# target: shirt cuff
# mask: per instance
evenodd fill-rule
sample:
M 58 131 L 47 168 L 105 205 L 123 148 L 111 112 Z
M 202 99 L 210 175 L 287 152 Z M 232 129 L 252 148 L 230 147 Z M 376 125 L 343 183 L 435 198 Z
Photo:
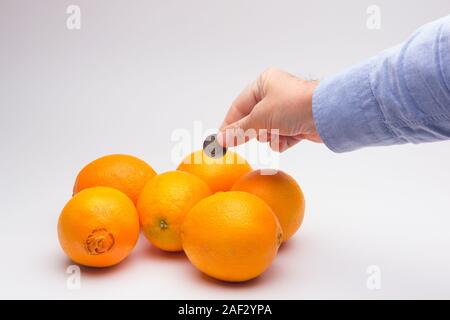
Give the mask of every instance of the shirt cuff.
M 335 152 L 347 152 L 367 146 L 384 145 L 394 144 L 397 139 L 386 123 L 372 90 L 369 78 L 370 71 L 376 61 L 376 57 L 329 78 L 321 82 L 314 92 L 313 97 L 313 116 L 319 134 L 322 140 L 329 149 Z

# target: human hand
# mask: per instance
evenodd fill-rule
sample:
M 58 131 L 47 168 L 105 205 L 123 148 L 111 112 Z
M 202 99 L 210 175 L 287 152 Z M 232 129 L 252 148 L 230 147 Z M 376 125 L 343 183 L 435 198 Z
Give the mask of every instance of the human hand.
M 316 142 L 322 142 L 315 125 L 312 113 L 312 95 L 318 83 L 317 81 L 308 81 L 296 77 L 278 69 L 270 68 L 264 72 L 238 96 L 231 106 L 219 130 L 218 142 L 224 146 L 234 146 L 245 142 L 255 137 L 261 142 L 268 142 L 273 150 L 282 152 L 304 139 Z M 242 132 L 245 132 L 245 137 L 241 140 Z

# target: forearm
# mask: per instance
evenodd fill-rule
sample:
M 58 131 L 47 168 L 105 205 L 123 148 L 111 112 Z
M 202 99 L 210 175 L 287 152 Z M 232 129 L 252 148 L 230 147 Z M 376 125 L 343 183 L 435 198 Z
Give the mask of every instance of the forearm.
M 424 26 L 415 32 L 406 42 L 343 72 L 324 80 L 315 90 L 313 98 L 313 115 L 319 135 L 325 144 L 332 150 L 338 152 L 350 151 L 367 146 L 388 145 L 406 143 L 419 143 L 450 139 L 450 15 L 439 20 Z

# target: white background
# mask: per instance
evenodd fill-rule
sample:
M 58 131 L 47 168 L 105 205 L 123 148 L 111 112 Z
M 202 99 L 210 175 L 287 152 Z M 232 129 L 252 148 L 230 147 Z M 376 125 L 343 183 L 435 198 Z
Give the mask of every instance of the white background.
M 170 156 L 175 144 L 170 138 L 175 129 L 183 128 L 192 131 L 196 119 L 208 130 L 219 125 L 230 103 L 243 87 L 267 67 L 276 66 L 301 76 L 326 77 L 403 40 L 420 25 L 449 13 L 449 0 L 377 1 L 382 13 L 381 30 L 368 30 L 366 9 L 373 1 L 236 1 L 80 1 L 33 1 L 1 0 L 0 8 L 0 298 L 155 298 L 159 299 L 236 298 L 266 299 L 349 298 L 450 298 L 450 142 L 368 149 L 346 154 L 334 154 L 324 146 L 305 142 L 280 156 L 280 168 L 294 176 L 302 187 L 307 201 L 306 217 L 300 232 L 284 247 L 270 269 L 258 279 L 242 284 L 221 283 L 201 275 L 182 254 L 167 254 L 156 249 L 142 240 L 128 259 L 116 267 L 105 269 L 81 269 L 81 289 L 68 291 L 66 269 L 71 263 L 64 255 L 57 242 L 56 225 L 60 211 L 70 196 L 76 173 L 88 162 L 107 153 L 130 153 L 147 160 L 159 173 L 174 169 L 176 165 Z M 82 12 L 82 29 L 77 31 L 67 31 L 65 9 L 70 4 L 80 5 Z M 381 290 L 370 290 L 366 287 L 367 267 L 375 264 L 381 268 Z M 200 148 L 202 138 L 194 138 L 192 150 Z

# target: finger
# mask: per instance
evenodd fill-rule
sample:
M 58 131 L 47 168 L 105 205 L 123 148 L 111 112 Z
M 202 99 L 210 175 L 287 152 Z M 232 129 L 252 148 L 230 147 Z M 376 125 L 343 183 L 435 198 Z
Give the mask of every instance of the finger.
M 219 144 L 225 147 L 230 147 L 239 145 L 247 142 L 251 139 L 257 137 L 257 131 L 252 128 L 254 121 L 253 116 L 254 115 L 250 114 L 246 116 L 222 129 L 218 134 L 216 139 Z
M 298 135 L 296 136 L 287 136 L 286 139 L 286 143 L 282 149 L 281 148 L 280 152 L 283 152 L 290 148 L 298 143 L 303 140 L 303 136 L 302 135 Z
M 258 142 L 264 143 L 269 142 L 269 140 L 270 134 L 269 134 L 267 129 L 262 129 L 258 131 L 258 133 L 257 138 Z
M 255 94 L 255 83 L 252 83 L 245 88 L 234 101 L 226 115 L 224 120 L 219 129 L 220 130 L 241 119 L 249 114 L 258 102 L 257 98 Z
M 247 115 L 228 125 L 220 129 L 217 138 L 218 143 L 225 147 L 236 146 L 246 142 L 253 138 L 257 137 L 259 132 L 264 129 L 267 131 L 267 124 L 270 120 L 271 114 L 264 111 L 269 109 L 267 105 L 271 103 L 269 99 L 263 99 L 255 105 L 253 110 Z M 260 113 L 255 111 L 260 110 Z
M 277 135 L 275 134 L 271 134 L 269 145 L 272 150 L 277 152 L 281 152 L 280 150 L 284 148 L 284 144 L 286 144 L 286 137 Z
M 276 135 L 272 134 L 271 137 L 270 142 L 270 146 L 273 151 L 280 152 L 280 153 L 285 151 L 293 146 L 299 142 L 304 138 L 302 134 L 294 135 L 296 136 L 290 136 Z

